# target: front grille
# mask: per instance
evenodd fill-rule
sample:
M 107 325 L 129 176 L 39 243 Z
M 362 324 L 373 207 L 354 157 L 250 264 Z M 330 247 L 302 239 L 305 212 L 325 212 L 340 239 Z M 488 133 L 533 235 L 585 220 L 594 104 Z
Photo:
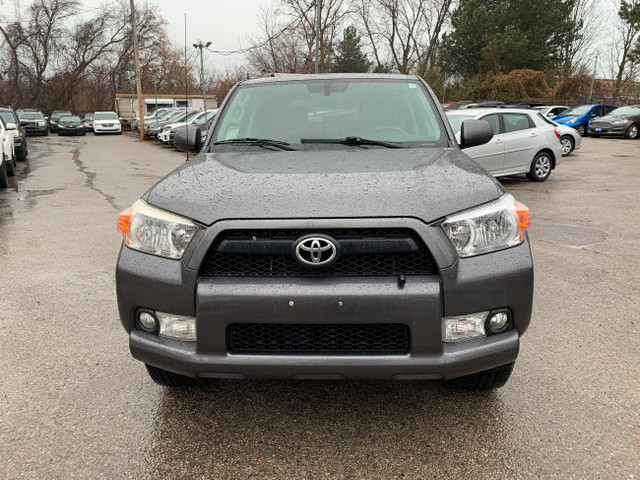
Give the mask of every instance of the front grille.
M 230 324 L 227 329 L 227 350 L 232 353 L 253 354 L 371 354 L 375 355 L 404 354 L 410 352 L 410 329 L 405 325 L 399 324 L 244 324 Z
M 336 230 L 233 230 L 221 232 L 206 256 L 201 268 L 201 274 L 207 276 L 268 276 L 273 277 L 306 276 L 320 277 L 335 276 L 386 276 L 409 275 L 431 275 L 437 273 L 435 263 L 427 249 L 414 231 L 407 229 L 340 229 Z M 301 264 L 296 260 L 293 252 L 297 239 L 308 234 L 319 234 L 328 235 L 342 245 L 343 254 L 333 263 L 322 267 L 312 267 Z
M 607 128 L 611 127 L 611 123 L 610 122 L 602 121 L 593 121 L 590 123 L 590 127 L 593 128 L 597 127 L 598 128 Z

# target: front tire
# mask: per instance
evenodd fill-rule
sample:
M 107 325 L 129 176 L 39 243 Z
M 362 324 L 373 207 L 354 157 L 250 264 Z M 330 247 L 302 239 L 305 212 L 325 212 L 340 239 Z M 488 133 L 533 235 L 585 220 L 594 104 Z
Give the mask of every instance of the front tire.
M 545 152 L 539 152 L 534 158 L 532 163 L 530 172 L 527 175 L 529 179 L 533 181 L 542 182 L 546 180 L 550 175 L 552 169 L 553 163 L 552 157 L 549 153 Z
M 637 124 L 631 124 L 627 129 L 625 133 L 625 138 L 630 139 L 634 139 L 638 138 L 639 129 Z
M 194 386 L 199 384 L 198 380 L 194 378 L 184 376 L 171 372 L 146 364 L 145 365 L 149 374 L 149 375 L 156 384 L 165 387 L 176 388 L 183 387 Z
M 577 128 L 578 133 L 583 137 L 586 135 L 586 127 L 583 125 L 579 125 Z
M 572 138 L 568 136 L 564 136 L 560 138 L 560 141 L 562 149 L 562 156 L 567 156 L 572 153 L 572 152 L 574 148 L 574 142 Z
M 447 382 L 455 387 L 473 391 L 487 391 L 499 388 L 505 385 L 511 374 L 515 363 L 511 363 L 488 370 L 469 375 L 451 380 Z
M 8 186 L 8 180 L 7 171 L 6 164 L 7 166 L 7 162 L 6 160 L 2 162 L 2 165 L 0 165 L 0 188 L 7 188 Z
M 13 159 L 7 162 L 5 162 L 6 168 L 6 173 L 8 177 L 14 177 L 16 173 L 16 161 L 15 156 Z

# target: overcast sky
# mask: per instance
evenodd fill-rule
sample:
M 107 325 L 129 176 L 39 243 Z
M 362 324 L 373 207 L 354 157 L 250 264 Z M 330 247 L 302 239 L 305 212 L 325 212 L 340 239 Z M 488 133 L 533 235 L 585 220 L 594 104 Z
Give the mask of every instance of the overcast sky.
M 168 34 L 176 46 L 183 48 L 185 36 L 184 25 L 184 15 L 187 14 L 187 46 L 189 55 L 195 50 L 192 45 L 200 38 L 203 42 L 212 41 L 211 50 L 232 51 L 250 46 L 249 38 L 260 36 L 259 19 L 261 8 L 270 7 L 277 0 L 150 0 L 158 5 L 163 17 L 168 21 Z M 599 69 L 598 76 L 607 76 L 608 74 L 609 48 L 611 24 L 612 20 L 616 16 L 619 0 L 593 0 L 598 11 L 597 22 L 605 26 L 599 38 Z M 225 56 L 204 51 L 206 66 L 213 67 L 219 72 L 243 63 L 245 59 L 243 55 Z M 81 0 L 86 7 L 97 7 L 105 4 L 105 0 Z M 24 0 L 13 0 L 14 3 L 25 4 Z

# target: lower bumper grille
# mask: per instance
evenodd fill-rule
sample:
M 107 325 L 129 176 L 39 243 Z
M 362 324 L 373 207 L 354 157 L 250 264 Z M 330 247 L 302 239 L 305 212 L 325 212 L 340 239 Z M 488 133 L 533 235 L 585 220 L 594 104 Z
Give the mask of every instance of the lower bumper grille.
M 408 326 L 401 324 L 243 324 L 231 324 L 227 330 L 227 348 L 230 353 L 255 354 L 332 354 L 336 355 L 353 354 L 386 355 L 410 353 L 410 332 Z

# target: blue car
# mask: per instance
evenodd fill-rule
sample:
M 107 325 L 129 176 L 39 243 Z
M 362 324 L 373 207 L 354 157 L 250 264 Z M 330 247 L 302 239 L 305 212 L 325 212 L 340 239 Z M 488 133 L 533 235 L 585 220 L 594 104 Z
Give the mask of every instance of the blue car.
M 589 122 L 592 118 L 604 116 L 617 107 L 609 105 L 577 105 L 565 111 L 560 115 L 553 118 L 552 120 L 558 123 L 567 125 L 576 129 L 581 136 L 584 136 L 587 132 Z

